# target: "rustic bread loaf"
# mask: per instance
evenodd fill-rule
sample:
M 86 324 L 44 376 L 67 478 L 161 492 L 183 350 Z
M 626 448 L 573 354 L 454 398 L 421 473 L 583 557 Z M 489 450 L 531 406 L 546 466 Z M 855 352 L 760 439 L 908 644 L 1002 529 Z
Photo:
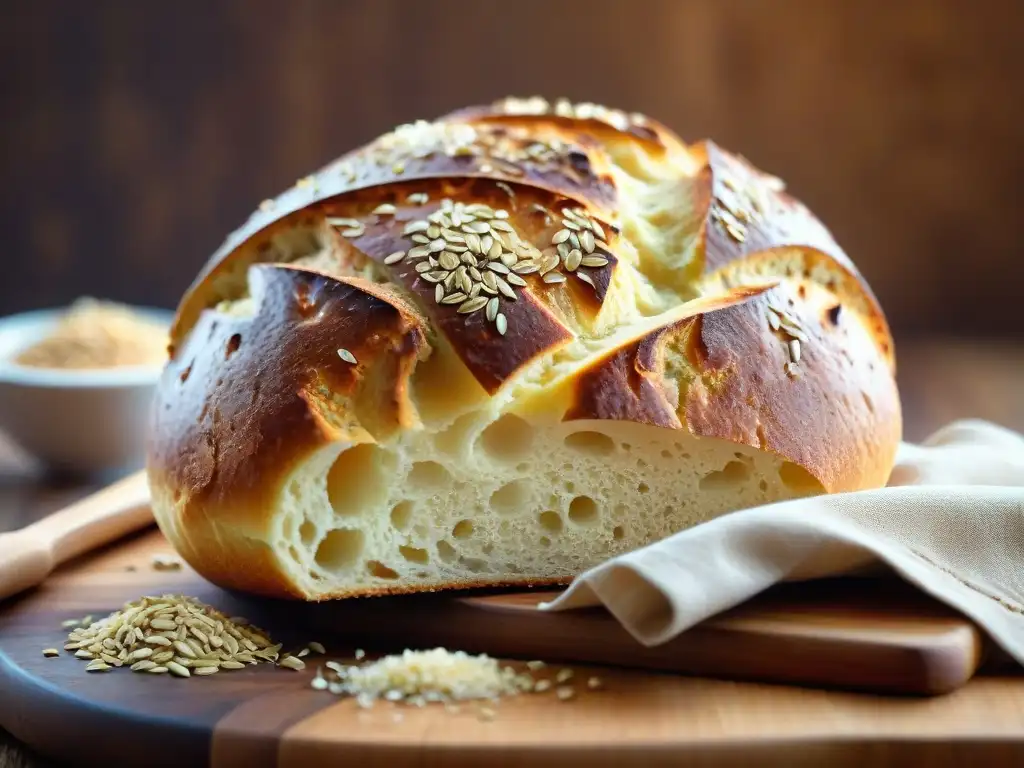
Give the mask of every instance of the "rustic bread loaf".
M 509 99 L 397 129 L 326 167 L 260 208 L 215 254 L 183 298 L 172 334 L 172 357 L 159 388 L 148 463 L 157 522 L 185 559 L 207 578 L 221 585 L 262 594 L 315 599 L 476 586 L 560 583 L 609 557 L 738 508 L 804 495 L 884 485 L 902 432 L 891 337 L 877 300 L 824 226 L 776 180 L 708 141 L 689 145 L 651 119 L 587 104 Z

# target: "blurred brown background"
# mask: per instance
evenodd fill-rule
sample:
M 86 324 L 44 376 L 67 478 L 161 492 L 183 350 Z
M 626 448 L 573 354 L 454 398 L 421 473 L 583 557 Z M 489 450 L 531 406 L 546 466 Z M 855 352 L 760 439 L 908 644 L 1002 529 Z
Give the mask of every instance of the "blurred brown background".
M 3 265 L 0 312 L 64 303 L 83 293 L 171 307 L 206 257 L 261 199 L 276 193 L 336 154 L 394 125 L 506 94 L 560 96 L 605 103 L 657 116 L 689 139 L 711 136 L 781 176 L 827 223 L 873 284 L 901 337 L 930 332 L 1019 337 L 1024 329 L 1018 304 L 1024 273 L 1017 223 L 1024 175 L 1024 66 L 1021 55 L 1024 3 L 1019 0 L 764 0 L 245 0 L 154 3 L 125 0 L 27 0 L 1 3 L 0 42 Z

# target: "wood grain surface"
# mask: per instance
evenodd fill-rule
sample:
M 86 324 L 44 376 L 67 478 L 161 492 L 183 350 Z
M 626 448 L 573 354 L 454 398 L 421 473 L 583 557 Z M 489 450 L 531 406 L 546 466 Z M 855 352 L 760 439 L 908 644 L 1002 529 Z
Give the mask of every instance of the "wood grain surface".
M 0 312 L 66 302 L 83 292 L 172 306 L 207 257 L 264 197 L 272 196 L 327 160 L 398 124 L 511 93 L 596 101 L 654 114 L 690 140 L 710 136 L 779 175 L 829 225 L 876 290 L 897 332 L 999 334 L 1011 338 L 1024 330 L 1015 300 L 1024 272 L 1015 225 L 1024 159 L 1024 64 L 1019 53 L 1024 4 L 1017 0 L 526 0 L 429 0 L 290 0 L 182 0 L 155 6 L 130 0 L 10 0 L 0 25 L 0 97 L 5 108 L 0 143 L 11 149 L 0 164 L 0 223 L 6 238 Z M 467 55 L 463 41 L 481 42 L 479 55 Z
M 841 739 L 848 759 L 862 765 L 902 765 L 919 762 L 932 765 L 1013 765 L 1021 763 L 1020 747 L 1010 739 L 1024 731 L 1024 679 L 1019 675 L 983 675 L 949 696 L 914 701 L 869 695 L 657 675 L 624 674 L 626 680 L 644 680 L 642 691 L 603 671 L 610 685 L 621 691 L 623 707 L 637 708 L 658 732 L 671 736 L 680 727 L 673 717 L 678 709 L 686 735 L 701 734 L 691 745 L 691 765 L 747 765 L 743 744 L 760 739 L 771 745 L 761 765 L 818 765 L 835 760 L 835 739 Z M 938 339 L 925 343 L 904 343 L 898 348 L 907 437 L 917 441 L 949 419 L 979 416 L 1024 431 L 1024 347 L 979 340 Z M 75 500 L 109 478 L 88 482 L 42 475 L 28 458 L 0 443 L 0 529 L 20 527 Z M 219 720 L 219 732 L 227 737 L 242 730 L 257 753 L 273 749 L 274 739 L 249 739 L 258 727 L 270 735 L 286 725 L 299 735 L 318 724 L 316 719 L 294 726 L 283 714 L 302 710 L 293 700 L 310 703 L 309 692 L 301 688 L 282 697 L 282 708 L 258 700 Z M 420 744 L 437 744 L 439 724 L 424 714 L 403 722 L 395 743 L 410 756 Z M 0 765 L 4 768 L 51 768 L 65 763 L 42 757 L 0 734 Z M 545 728 L 556 729 L 576 720 L 578 708 L 545 711 Z M 643 756 L 644 765 L 672 764 L 671 749 Z M 365 713 L 358 729 L 385 728 L 394 723 Z M 317 737 L 294 749 L 302 759 L 317 751 Z M 500 742 L 511 749 L 509 759 L 528 760 L 523 745 Z M 614 751 L 598 754 L 589 752 L 595 766 L 622 756 Z M 487 725 L 471 718 L 458 722 L 468 735 Z M 500 722 L 512 717 L 520 724 L 525 715 L 512 708 L 502 710 Z M 63 722 L 52 730 L 62 740 L 71 724 Z M 116 571 L 129 563 L 115 558 L 108 562 Z M 583 708 L 599 707 L 599 699 L 586 699 Z M 57 628 L 50 621 L 42 627 L 48 632 Z M 225 756 L 224 740 L 215 755 Z M 286 677 L 281 684 L 297 685 Z M 830 733 L 834 744 L 823 743 Z
M 527 610 L 540 596 L 425 596 L 316 605 L 258 600 L 219 591 L 185 568 L 176 573 L 151 569 L 152 555 L 171 551 L 159 532 L 152 531 L 82 559 L 52 576 L 42 588 L 0 607 L 0 682 L 9 697 L 0 704 L 1 721 L 18 737 L 53 756 L 76 764 L 253 766 L 312 767 L 355 761 L 372 765 L 575 765 L 666 764 L 693 759 L 720 766 L 742 760 L 774 765 L 798 745 L 841 765 L 854 765 L 879 742 L 899 735 L 893 753 L 926 746 L 941 732 L 949 745 L 980 741 L 982 750 L 1024 753 L 1024 689 L 982 717 L 979 700 L 961 691 L 931 700 L 830 693 L 791 687 L 727 683 L 588 664 L 597 661 L 638 667 L 817 683 L 829 678 L 848 686 L 909 690 L 955 687 L 974 668 L 977 634 L 965 621 L 892 582 L 844 582 L 783 590 L 727 614 L 659 649 L 642 649 L 599 610 L 550 615 Z M 550 678 L 563 662 L 576 670 L 578 697 L 562 703 L 551 692 L 503 700 L 492 722 L 481 720 L 478 705 L 466 704 L 455 714 L 438 705 L 419 710 L 380 702 L 369 710 L 307 687 L 315 666 L 298 673 L 267 666 L 189 680 L 133 674 L 124 669 L 94 675 L 69 654 L 47 660 L 41 648 L 62 645 L 62 619 L 104 613 L 139 594 L 193 594 L 232 615 L 245 615 L 292 649 L 314 639 L 324 643 L 333 659 L 350 660 L 357 645 L 371 654 L 436 645 L 549 660 L 553 666 L 539 675 Z M 137 745 L 162 743 L 159 753 L 125 749 L 125 738 L 97 741 L 95 733 L 128 733 Z M 977 690 L 1013 694 L 1012 681 L 983 677 Z M 603 689 L 590 692 L 581 682 L 593 674 L 602 677 Z M 816 710 L 827 699 L 827 713 Z

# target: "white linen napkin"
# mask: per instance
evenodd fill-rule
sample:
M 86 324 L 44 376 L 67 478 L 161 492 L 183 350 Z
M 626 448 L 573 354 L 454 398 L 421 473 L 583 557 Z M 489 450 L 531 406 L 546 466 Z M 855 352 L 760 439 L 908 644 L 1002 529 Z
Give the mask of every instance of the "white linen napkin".
M 776 583 L 850 574 L 886 566 L 911 583 L 973 620 L 1016 661 L 1024 665 L 1024 437 L 984 421 L 962 420 L 948 425 L 919 445 L 902 444 L 887 488 L 801 499 L 734 512 L 603 563 L 580 575 L 563 594 L 541 608 L 553 611 L 603 604 L 637 640 L 646 645 L 661 644 L 706 618 L 743 602 Z

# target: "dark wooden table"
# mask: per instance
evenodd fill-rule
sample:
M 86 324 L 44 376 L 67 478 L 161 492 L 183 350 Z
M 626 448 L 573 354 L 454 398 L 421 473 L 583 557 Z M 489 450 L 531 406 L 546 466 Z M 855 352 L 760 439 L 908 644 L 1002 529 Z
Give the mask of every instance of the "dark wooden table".
M 1024 432 L 1024 340 L 1018 343 L 947 339 L 922 341 L 906 341 L 899 346 L 899 381 L 904 408 L 905 440 L 919 441 L 940 426 L 954 419 L 971 417 L 984 419 Z M 27 457 L 0 439 L 0 531 L 19 528 L 68 504 L 111 480 L 86 481 L 48 477 Z M 54 765 L 30 753 L 0 729 L 0 768 L 42 768 Z

